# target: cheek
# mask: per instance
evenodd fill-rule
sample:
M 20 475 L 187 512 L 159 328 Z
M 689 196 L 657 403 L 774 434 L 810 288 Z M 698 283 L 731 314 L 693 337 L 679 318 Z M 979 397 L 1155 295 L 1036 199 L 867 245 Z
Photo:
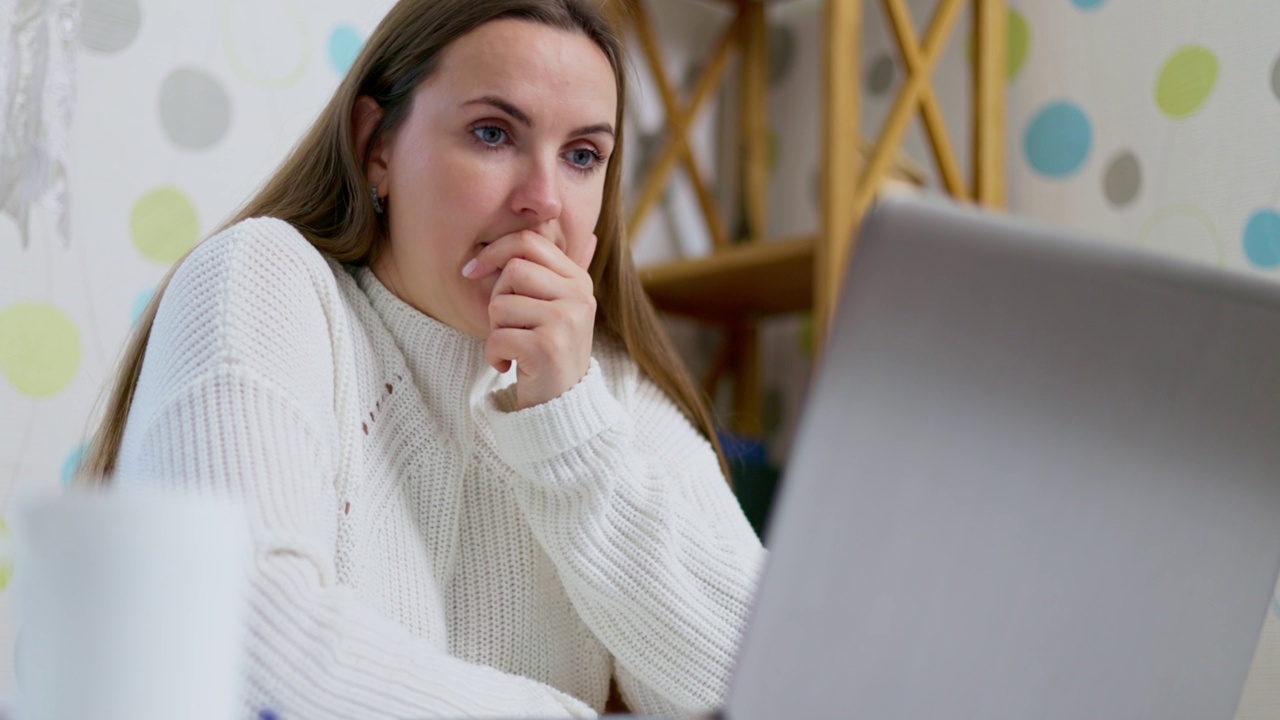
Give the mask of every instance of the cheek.
M 590 233 L 594 228 L 600 215 L 603 202 L 603 181 L 571 189 L 564 198 L 562 222 L 573 226 L 577 231 Z
M 452 226 L 456 229 L 491 211 L 502 199 L 502 178 L 498 168 L 481 155 L 441 141 L 422 144 L 416 151 L 415 160 L 409 172 L 398 178 L 401 193 L 417 206 L 410 211 L 417 222 L 429 222 Z
M 590 242 L 590 237 L 595 231 L 602 207 L 602 187 L 596 186 L 586 192 L 576 193 L 571 202 L 565 202 L 562 223 L 570 246 L 567 253 L 572 257 L 578 257 L 583 245 Z

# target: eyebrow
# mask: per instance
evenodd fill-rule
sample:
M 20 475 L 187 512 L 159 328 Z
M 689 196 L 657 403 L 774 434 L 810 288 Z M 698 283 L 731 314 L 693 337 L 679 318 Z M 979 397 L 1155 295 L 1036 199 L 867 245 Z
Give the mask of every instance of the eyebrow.
M 518 122 L 528 127 L 532 128 L 534 124 L 529 115 L 513 104 L 499 96 L 487 95 L 464 102 L 463 107 L 478 104 L 492 106 L 512 117 Z M 588 135 L 600 133 L 606 134 L 612 138 L 616 138 L 616 134 L 612 125 L 608 123 L 598 123 L 591 125 L 583 126 L 573 130 L 569 135 L 576 136 Z

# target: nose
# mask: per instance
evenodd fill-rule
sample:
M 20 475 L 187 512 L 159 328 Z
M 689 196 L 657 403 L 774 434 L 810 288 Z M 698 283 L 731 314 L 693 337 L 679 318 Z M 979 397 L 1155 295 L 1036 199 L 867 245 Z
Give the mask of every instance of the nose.
M 557 219 L 562 211 L 561 187 L 555 159 L 532 159 L 526 166 L 518 180 L 512 196 L 513 210 L 519 215 L 527 219 L 541 223 Z

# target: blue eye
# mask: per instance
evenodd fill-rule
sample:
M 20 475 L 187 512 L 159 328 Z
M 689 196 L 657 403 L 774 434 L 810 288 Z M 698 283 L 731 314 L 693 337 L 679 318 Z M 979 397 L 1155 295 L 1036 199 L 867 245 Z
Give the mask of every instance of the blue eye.
M 506 138 L 506 133 L 502 128 L 495 126 L 483 126 L 473 130 L 473 134 L 482 142 L 488 145 L 500 145 Z
M 594 164 L 602 161 L 601 156 L 595 151 L 585 148 L 579 148 L 570 151 L 568 156 L 570 163 L 576 167 L 584 169 L 590 168 Z

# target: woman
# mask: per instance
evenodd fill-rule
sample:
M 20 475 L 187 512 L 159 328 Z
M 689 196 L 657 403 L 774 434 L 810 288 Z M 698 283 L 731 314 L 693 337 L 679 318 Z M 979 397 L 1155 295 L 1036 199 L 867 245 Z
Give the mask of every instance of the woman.
M 236 220 L 181 261 L 130 346 L 85 471 L 124 487 L 156 486 L 237 500 L 246 509 L 255 548 L 244 712 L 248 717 L 267 710 L 282 718 L 472 716 L 590 716 L 605 705 L 612 679 L 635 711 L 673 715 L 720 704 L 763 552 L 724 481 L 708 415 L 641 290 L 621 230 L 619 181 L 625 73 L 619 43 L 597 10 L 578 0 L 402 0 L 381 23 L 315 126 Z

